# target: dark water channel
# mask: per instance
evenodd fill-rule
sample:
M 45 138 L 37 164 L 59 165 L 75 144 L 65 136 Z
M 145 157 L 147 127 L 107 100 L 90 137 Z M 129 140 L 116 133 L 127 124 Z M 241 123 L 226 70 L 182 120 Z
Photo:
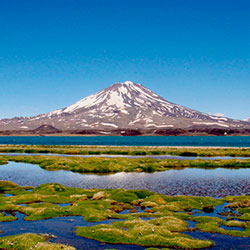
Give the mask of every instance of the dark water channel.
M 134 249 L 139 250 L 145 248 L 138 246 L 129 246 L 120 244 L 120 245 L 105 244 L 97 241 L 84 238 L 76 235 L 75 232 L 77 226 L 94 226 L 98 224 L 109 224 L 116 220 L 108 220 L 96 223 L 90 222 L 85 221 L 82 216 L 78 216 L 60 217 L 50 219 L 34 221 L 27 221 L 23 220 L 25 215 L 17 212 L 16 216 L 18 220 L 10 222 L 0 222 L 0 228 L 3 232 L 0 237 L 19 234 L 26 233 L 34 233 L 49 234 L 55 236 L 55 238 L 50 238 L 49 241 L 58 243 L 67 244 L 73 246 L 78 249 L 90 250 L 93 249 L 101 249 L 116 248 L 120 250 Z
M 37 165 L 22 163 L 18 163 L 10 162 L 9 164 L 0 166 L 0 180 L 8 180 L 23 186 L 28 185 L 33 186 L 37 186 L 41 184 L 56 182 L 71 187 L 76 187 L 85 189 L 96 188 L 102 189 L 107 188 L 114 189 L 118 188 L 131 189 L 147 189 L 156 192 L 169 195 L 190 195 L 199 196 L 222 197 L 230 195 L 239 195 L 243 194 L 250 195 L 250 169 L 225 169 L 221 168 L 213 169 L 208 169 L 188 168 L 180 170 L 170 170 L 161 172 L 149 173 L 123 173 L 125 172 L 107 175 L 83 174 L 76 173 L 69 171 L 60 170 L 56 171 L 50 171 L 42 169 Z
M 210 240 L 214 241 L 216 245 L 208 249 L 217 249 L 215 250 L 222 249 L 236 249 L 234 250 L 241 249 L 250 249 L 250 238 L 248 237 L 237 237 L 228 235 L 224 235 L 216 233 L 201 232 L 197 230 L 195 230 L 191 232 L 185 232 L 185 234 L 189 235 L 192 237 L 204 240 Z M 231 212 L 235 211 L 228 208 L 224 207 L 229 203 L 225 203 L 223 204 L 215 207 L 213 212 L 208 213 L 198 210 L 195 209 L 191 212 L 194 212 L 193 216 L 206 216 L 217 217 L 221 219 L 226 220 L 226 216 L 221 215 L 220 213 L 227 212 L 230 210 Z M 239 227 L 228 227 L 220 224 L 220 228 L 224 228 L 226 230 L 232 230 L 243 231 L 246 229 Z M 191 221 L 187 221 L 189 229 L 190 228 L 195 228 L 197 222 Z

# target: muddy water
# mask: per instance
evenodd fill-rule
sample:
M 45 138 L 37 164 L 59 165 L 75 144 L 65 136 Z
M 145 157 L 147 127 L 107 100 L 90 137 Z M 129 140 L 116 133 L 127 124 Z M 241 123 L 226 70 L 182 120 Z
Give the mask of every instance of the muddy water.
M 37 165 L 22 163 L 18 163 L 10 162 L 9 164 L 0 166 L 0 179 L 14 182 L 20 185 L 26 185 L 37 186 L 41 184 L 55 182 L 60 183 L 66 186 L 84 188 L 82 189 L 97 188 L 107 188 L 114 189 L 118 188 L 133 189 L 147 189 L 156 192 L 169 195 L 190 195 L 199 196 L 222 197 L 230 195 L 239 195 L 243 194 L 250 195 L 250 169 L 223 169 L 221 168 L 205 170 L 207 169 L 188 168 L 180 170 L 170 170 L 161 172 L 149 173 L 124 173 L 124 172 L 108 175 L 81 174 L 63 170 L 55 171 L 49 171 L 42 169 Z

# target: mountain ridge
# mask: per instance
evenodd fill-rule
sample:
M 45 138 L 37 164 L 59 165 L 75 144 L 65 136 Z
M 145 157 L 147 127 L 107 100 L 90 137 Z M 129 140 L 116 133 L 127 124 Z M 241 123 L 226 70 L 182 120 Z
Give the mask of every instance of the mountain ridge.
M 33 130 L 43 125 L 48 125 L 62 131 L 71 130 L 100 130 L 107 131 L 121 129 L 185 129 L 189 128 L 194 129 L 204 129 L 205 127 L 227 129 L 243 129 L 249 126 L 248 122 L 208 114 L 173 103 L 166 100 L 140 84 L 134 83 L 131 81 L 126 81 L 122 83 L 116 83 L 96 93 L 86 97 L 67 107 L 31 117 L 17 117 L 9 119 L 4 119 L 0 120 L 0 131 L 9 130 L 19 130 L 28 131 Z

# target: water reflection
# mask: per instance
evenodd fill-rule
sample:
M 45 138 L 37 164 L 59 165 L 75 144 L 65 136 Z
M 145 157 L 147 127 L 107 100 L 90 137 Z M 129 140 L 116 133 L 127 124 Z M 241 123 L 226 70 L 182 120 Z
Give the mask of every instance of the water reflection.
M 49 171 L 42 169 L 37 165 L 22 163 L 14 163 L 12 162 L 7 165 L 0 166 L 0 176 L 1 180 L 8 180 L 23 186 L 26 185 L 37 186 L 41 184 L 55 182 L 60 183 L 66 186 L 84 188 L 84 189 L 95 188 L 109 188 L 113 189 L 117 188 L 134 189 L 146 189 L 168 195 L 191 195 L 200 196 L 223 197 L 229 195 L 239 195 L 243 194 L 250 195 L 250 169 L 225 169 L 221 168 L 213 169 L 204 169 L 188 168 L 180 170 L 170 170 L 162 172 L 150 173 L 119 173 L 108 175 L 80 174 L 69 171 L 60 170 L 58 171 Z

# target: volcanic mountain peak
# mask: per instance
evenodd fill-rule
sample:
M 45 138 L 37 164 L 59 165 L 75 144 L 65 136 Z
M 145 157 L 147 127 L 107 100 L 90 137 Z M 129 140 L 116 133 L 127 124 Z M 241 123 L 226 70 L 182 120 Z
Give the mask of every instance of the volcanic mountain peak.
M 171 105 L 170 103 L 166 101 L 162 98 L 146 88 L 139 84 L 134 83 L 131 81 L 126 81 L 122 83 L 116 83 L 107 88 L 100 91 L 87 97 L 82 99 L 74 104 L 71 105 L 63 109 L 59 110 L 49 113 L 51 115 L 57 115 L 63 113 L 71 113 L 75 112 L 80 109 L 90 109 L 97 106 L 103 105 L 106 107 L 112 107 L 121 110 L 125 110 L 126 108 L 130 108 L 134 106 L 141 107 L 146 105 L 144 104 L 150 104 L 153 102 L 157 102 L 166 104 Z
M 199 128 L 203 127 L 232 128 L 239 128 L 247 126 L 249 123 L 230 119 L 225 117 L 220 117 L 199 112 L 174 103 L 169 102 L 140 84 L 134 83 L 131 81 L 126 81 L 122 83 L 116 83 L 96 93 L 86 97 L 71 105 L 65 108 L 56 110 L 51 112 L 33 117 L 6 119 L 0 120 L 0 130 L 19 129 L 34 129 L 44 124 L 50 125 L 61 130 L 76 130 L 91 129 L 108 131 L 113 129 L 155 129 L 178 128 Z
M 136 84 L 131 81 L 128 80 L 126 81 L 120 84 L 122 84 L 131 85 Z
M 95 94 L 93 94 L 83 99 L 82 99 L 74 104 L 69 106 L 66 108 L 62 110 L 62 112 L 71 113 L 81 108 L 89 108 L 92 106 L 98 105 L 104 103 L 105 101 L 107 105 L 113 105 L 121 109 L 126 105 L 124 100 L 126 96 L 131 97 L 132 96 L 128 93 L 132 90 L 134 83 L 130 81 L 126 81 L 126 82 L 119 84 L 113 84 L 112 86 L 100 91 Z

